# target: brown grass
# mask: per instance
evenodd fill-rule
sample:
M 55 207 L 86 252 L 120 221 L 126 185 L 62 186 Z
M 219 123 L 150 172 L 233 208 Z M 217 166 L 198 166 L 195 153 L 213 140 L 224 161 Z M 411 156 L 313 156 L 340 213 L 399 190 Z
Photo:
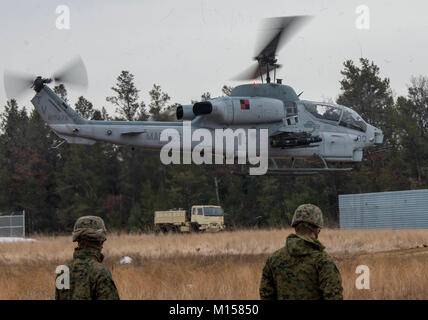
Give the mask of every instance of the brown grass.
M 122 299 L 258 299 L 258 289 L 262 268 L 268 255 L 284 245 L 286 235 L 290 233 L 289 229 L 281 230 L 246 230 L 214 234 L 162 235 L 156 236 L 151 234 L 125 235 L 114 234 L 109 237 L 103 252 L 106 257 L 105 263 L 110 268 Z M 365 231 L 323 230 L 320 236 L 320 240 L 335 259 L 342 275 L 345 299 L 428 299 L 428 251 L 423 248 L 412 250 L 402 250 L 428 244 L 428 230 L 408 231 Z M 55 267 L 66 262 L 71 258 L 74 245 L 69 237 L 46 237 L 40 236 L 35 243 L 0 243 L 0 299 L 52 299 L 54 294 Z M 369 266 L 371 273 L 370 290 L 356 290 L 355 281 L 358 276 L 355 272 L 356 267 L 361 264 Z M 120 258 L 126 255 L 133 257 L 133 263 L 128 265 L 119 264 Z

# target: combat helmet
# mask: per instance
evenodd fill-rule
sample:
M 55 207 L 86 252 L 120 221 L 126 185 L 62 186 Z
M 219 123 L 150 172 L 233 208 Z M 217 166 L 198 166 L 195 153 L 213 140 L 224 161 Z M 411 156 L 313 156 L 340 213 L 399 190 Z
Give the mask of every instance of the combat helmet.
M 295 211 L 292 220 L 291 226 L 294 227 L 299 223 L 302 222 L 306 222 L 321 228 L 324 226 L 322 212 L 320 208 L 314 205 L 310 204 L 301 204 Z
M 84 216 L 77 219 L 74 226 L 72 234 L 73 242 L 84 240 L 91 241 L 102 241 L 102 242 L 106 240 L 106 236 L 107 230 L 106 230 L 104 222 L 102 218 L 97 216 Z

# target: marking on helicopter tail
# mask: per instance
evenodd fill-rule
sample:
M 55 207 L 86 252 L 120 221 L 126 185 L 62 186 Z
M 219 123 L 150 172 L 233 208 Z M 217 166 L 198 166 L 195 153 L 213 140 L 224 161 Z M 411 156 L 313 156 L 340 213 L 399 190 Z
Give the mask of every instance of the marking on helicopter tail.
M 240 100 L 241 111 L 242 110 L 249 110 L 250 108 L 250 103 L 248 99 L 243 99 L 245 100 Z
M 57 105 L 50 99 L 48 99 L 48 100 L 55 109 L 59 112 L 61 112 L 61 111 Z
M 159 142 L 160 138 L 160 134 L 162 133 L 158 132 L 148 132 L 146 136 L 146 139 L 149 140 L 156 140 L 154 141 L 158 140 Z

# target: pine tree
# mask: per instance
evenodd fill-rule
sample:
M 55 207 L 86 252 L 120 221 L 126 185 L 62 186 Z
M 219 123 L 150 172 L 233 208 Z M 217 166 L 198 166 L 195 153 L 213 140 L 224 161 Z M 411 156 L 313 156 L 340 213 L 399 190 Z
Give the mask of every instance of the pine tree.
M 116 112 L 118 112 L 120 116 L 126 120 L 131 121 L 135 120 L 137 115 L 140 108 L 145 105 L 138 103 L 139 95 L 139 90 L 135 87 L 134 80 L 134 75 L 127 71 L 121 71 L 120 75 L 117 78 L 116 86 L 111 88 L 116 94 L 115 96 L 111 96 L 106 98 L 106 100 L 116 106 Z
M 399 128 L 399 144 L 401 145 L 400 152 L 404 161 L 405 167 L 407 167 L 409 176 L 412 177 L 410 188 L 421 188 L 428 185 L 428 140 L 427 136 L 428 122 L 428 78 L 424 77 L 413 78 L 411 80 L 411 84 L 408 89 L 408 97 L 399 97 L 397 100 L 397 114 L 395 118 L 397 128 Z
M 393 105 L 392 92 L 389 85 L 391 81 L 387 78 L 380 78 L 379 73 L 379 67 L 365 58 L 360 58 L 361 68 L 355 65 L 352 60 L 347 60 L 344 64 L 344 70 L 340 71 L 344 77 L 340 82 L 342 92 L 337 99 L 337 103 L 353 108 L 358 113 L 369 123 L 377 127 L 381 127 L 385 124 L 384 119 L 384 112 L 387 107 Z
M 58 95 L 66 102 L 68 103 L 67 92 L 67 91 L 64 85 L 63 84 L 59 84 L 59 85 L 54 86 L 53 91 Z
M 75 105 L 75 109 L 77 113 L 81 116 L 86 119 L 91 119 L 94 115 L 95 109 L 94 111 L 93 104 L 82 96 L 81 95 L 78 99 L 78 100 Z
M 223 85 L 222 90 L 223 95 L 228 96 L 230 96 L 231 92 L 232 92 L 233 88 L 232 86 Z
M 163 92 L 160 86 L 155 84 L 154 83 L 152 90 L 149 91 L 149 96 L 150 94 L 151 101 L 149 105 L 149 111 L 152 119 L 156 121 L 165 120 L 165 115 L 167 118 L 167 114 L 165 114 L 165 109 L 167 108 L 167 104 L 170 99 L 170 97 L 167 93 Z

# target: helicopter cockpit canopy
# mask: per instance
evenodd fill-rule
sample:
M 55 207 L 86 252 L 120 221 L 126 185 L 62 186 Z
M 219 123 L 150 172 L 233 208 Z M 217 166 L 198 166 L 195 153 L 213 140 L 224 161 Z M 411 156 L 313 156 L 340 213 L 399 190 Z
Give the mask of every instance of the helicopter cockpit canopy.
M 367 128 L 367 125 L 363 119 L 353 110 L 349 108 L 345 107 L 343 107 L 343 114 L 340 121 L 339 125 L 355 130 L 361 131 L 362 132 L 366 132 Z
M 363 132 L 367 131 L 367 125 L 363 119 L 353 110 L 347 107 L 339 105 L 335 105 L 326 103 L 318 103 L 314 102 L 304 101 L 305 109 L 318 119 L 332 121 L 337 123 L 341 126 L 351 129 Z
M 338 122 L 342 113 L 342 108 L 338 106 L 334 106 L 329 104 L 316 103 L 308 102 L 304 102 L 305 109 L 311 113 L 311 114 L 320 119 Z

